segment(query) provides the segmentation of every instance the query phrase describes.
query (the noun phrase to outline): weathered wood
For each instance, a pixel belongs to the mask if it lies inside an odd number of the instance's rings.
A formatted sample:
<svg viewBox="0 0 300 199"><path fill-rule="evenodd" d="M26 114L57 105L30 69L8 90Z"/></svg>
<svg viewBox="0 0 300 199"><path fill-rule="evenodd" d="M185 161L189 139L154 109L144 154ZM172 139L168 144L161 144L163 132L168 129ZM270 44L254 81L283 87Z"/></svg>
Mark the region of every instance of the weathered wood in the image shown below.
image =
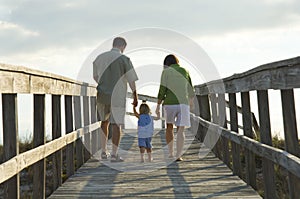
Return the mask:
<svg viewBox="0 0 300 199"><path fill-rule="evenodd" d="M217 98L216 94L212 93L211 95L210 93L210 104L212 117L212 121L213 123L217 124L218 120L217 105ZM212 149L216 156L220 158L220 154L218 148L218 136L215 134L211 135L209 136L211 136L213 141L216 141L215 144Z"/></svg>
<svg viewBox="0 0 300 199"><path fill-rule="evenodd" d="M241 94L242 108L243 114L242 112L243 128L244 135L250 138L253 138L252 127L251 113L250 104L250 99L249 92L242 92ZM247 183L251 185L252 187L256 189L256 172L255 159L255 155L250 151L246 149L245 151L246 169L246 179Z"/></svg>
<svg viewBox="0 0 300 199"><path fill-rule="evenodd" d="M200 96L198 94L197 98L199 106L200 112L200 117L208 121L211 121L211 115L210 110L209 99L208 95ZM199 126L197 134L201 141L203 142L206 135L206 129L202 128L202 127L200 124Z"/></svg>
<svg viewBox="0 0 300 199"><path fill-rule="evenodd" d="M270 123L269 106L268 91L264 90L257 91L257 93L259 114L260 132L261 131L260 135L260 139L263 144L268 144L266 145L272 146L272 140ZM276 188L275 181L274 168L274 164L269 160L263 157L262 160L263 175L264 185L264 194L265 198L275 199L276 198Z"/></svg>
<svg viewBox="0 0 300 199"><path fill-rule="evenodd" d="M98 151L99 146L97 145L101 144L99 142L100 140L98 136L98 130L94 130L96 131L92 131L91 136L91 153L94 154ZM96 97L90 97L90 101L91 113L90 112L91 118L91 122L92 124L96 122L97 121L96 114Z"/></svg>
<svg viewBox="0 0 300 199"><path fill-rule="evenodd" d="M18 155L5 162L0 165L0 183L1 183L7 180L17 174L22 170L27 167L43 159L61 149L69 144L74 142L76 141L85 134L100 128L100 124L101 123L97 122L93 124L86 127L83 127L72 132L71 132L64 136L56 139L52 141L40 146L25 152Z"/></svg>
<svg viewBox="0 0 300 199"><path fill-rule="evenodd" d="M123 130L125 133L122 138L120 145L121 148L126 148L133 154L128 156L123 163L111 163L108 161L98 161L100 153L86 163L77 171L76 175L72 176L67 182L50 196L49 199L62 198L139 198L145 197L150 198L221 198L261 198L253 189L236 176L232 175L231 171L219 160L211 153L199 160L198 154L201 142L192 142L189 146L189 148L183 156L184 161L179 163L171 160L166 164L164 161L164 155L162 151L156 151L165 145L164 130L155 135L152 140L157 149L153 151L154 162L139 164L140 156L134 155L140 153L137 144L136 131ZM115 169L116 165L124 169L128 169L132 168L132 172L120 171ZM189 143L193 139L193 135L186 131L187 139ZM160 162L164 163L160 166Z"/></svg>
<svg viewBox="0 0 300 199"><path fill-rule="evenodd" d="M227 125L226 120L227 122L226 114L226 110L225 95L223 94L219 94L218 97L218 110L219 114L218 119L218 124L223 127L226 128L227 128ZM222 137L221 138L221 147L222 155L223 159L222 159L224 163L228 166L230 166L229 153L229 142L226 138Z"/></svg>
<svg viewBox="0 0 300 199"><path fill-rule="evenodd" d="M83 99L83 112L84 126L88 126L90 123L90 112L89 97L84 96ZM89 158L90 160L91 154L91 137L89 133L84 136L84 159L85 163Z"/></svg>
<svg viewBox="0 0 300 199"><path fill-rule="evenodd" d="M82 117L81 104L81 100L79 96L74 96L73 98L74 102L74 106L75 126L75 130L80 129L82 126ZM82 138L80 138L76 141L75 145L76 157L76 169L78 169L82 164L83 166L84 161L83 148L84 148L82 140Z"/></svg>
<svg viewBox="0 0 300 199"><path fill-rule="evenodd" d="M36 70L31 69L24 67L0 64L0 93L21 93L44 94L67 95L96 96L96 86L74 80L61 76Z"/></svg>
<svg viewBox="0 0 300 199"><path fill-rule="evenodd" d="M52 138L53 140L61 137L61 96L57 95L52 95ZM53 189L56 190L62 183L62 150L58 150L60 151L55 152L52 159L53 163L53 177L52 175L53 181Z"/></svg>
<svg viewBox="0 0 300 199"><path fill-rule="evenodd" d="M261 157L264 157L281 166L289 171L299 178L300 178L300 158L289 153L283 150L269 146L270 145L263 144L245 136L236 133L224 128L217 125L211 122L206 121L199 117L195 116L191 117L209 130L208 134L209 133L215 133L219 131L217 130L221 131L221 136L223 136L235 143L246 148L247 149L251 151L257 155Z"/></svg>
<svg viewBox="0 0 300 199"><path fill-rule="evenodd" d="M232 132L238 133L238 120L237 111L236 98L236 94L234 93L230 93L229 96L230 115L230 128ZM239 176L240 177L242 177L241 167L240 152L240 146L235 143L236 142L231 141L232 149L232 157L233 169L233 173Z"/></svg>
<svg viewBox="0 0 300 199"><path fill-rule="evenodd" d="M41 145L45 145L45 95L35 94L34 97L34 120L33 141L33 147L35 148ZM33 198L45 198L45 187L46 163L46 159L44 158L34 164L33 167L34 172L33 175Z"/></svg>
<svg viewBox="0 0 300 199"><path fill-rule="evenodd" d="M72 96L65 96L65 126L66 134L68 134L72 132L73 130L73 111L72 100ZM74 143L71 143L66 146L66 174L67 178L74 174L75 170L75 163L74 154L75 152Z"/></svg>
<svg viewBox="0 0 300 199"><path fill-rule="evenodd" d="M253 90L283 89L300 88L300 83L299 79L300 73L300 57L284 60L259 66L246 72L239 74L235 74L232 76L219 80L208 82L204 84L195 86L195 90L197 95L206 95L210 93L230 93L247 92ZM223 90L225 86L225 91Z"/></svg>
<svg viewBox="0 0 300 199"><path fill-rule="evenodd" d="M292 89L288 89L290 90L281 90L282 109L283 115L284 128L285 142L286 151L298 157L300 157L299 146L299 141L298 137L296 119L295 108L294 93ZM300 179L295 176L291 173L289 171L289 190L290 198L296 198L299 196L300 184Z"/></svg>
<svg viewBox="0 0 300 199"><path fill-rule="evenodd" d="M17 101L17 94L2 94L2 106L3 116L2 114L3 122L3 139L4 161L7 161L15 156L19 154L18 137L18 124ZM15 198L20 198L20 193L19 189L20 183L20 178L19 173L15 173L15 175L9 179L9 180L4 183L4 193L3 197L6 199Z"/></svg>

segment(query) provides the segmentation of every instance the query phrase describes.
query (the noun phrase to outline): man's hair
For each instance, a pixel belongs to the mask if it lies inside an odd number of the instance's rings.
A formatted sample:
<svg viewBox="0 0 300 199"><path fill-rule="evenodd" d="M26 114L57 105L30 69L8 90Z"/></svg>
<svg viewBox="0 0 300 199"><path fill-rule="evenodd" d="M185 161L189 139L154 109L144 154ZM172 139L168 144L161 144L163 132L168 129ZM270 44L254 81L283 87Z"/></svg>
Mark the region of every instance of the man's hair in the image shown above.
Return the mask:
<svg viewBox="0 0 300 199"><path fill-rule="evenodd" d="M113 43L113 47L120 47L128 45L127 44L125 39L121 37L116 37L115 39L114 37Z"/></svg>
<svg viewBox="0 0 300 199"><path fill-rule="evenodd" d="M167 66L169 66L173 64L178 64L179 62L179 61L175 55L171 54L169 55L167 55L164 60L164 63L163 64Z"/></svg>

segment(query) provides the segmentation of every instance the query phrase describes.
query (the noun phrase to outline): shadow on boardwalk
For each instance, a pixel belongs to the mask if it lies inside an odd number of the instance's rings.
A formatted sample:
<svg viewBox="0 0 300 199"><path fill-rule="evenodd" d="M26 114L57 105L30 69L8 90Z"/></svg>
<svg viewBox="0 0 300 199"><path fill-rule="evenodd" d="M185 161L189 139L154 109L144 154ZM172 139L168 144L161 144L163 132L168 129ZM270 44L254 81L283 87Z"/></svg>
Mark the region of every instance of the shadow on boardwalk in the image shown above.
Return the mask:
<svg viewBox="0 0 300 199"><path fill-rule="evenodd" d="M127 134L125 133L121 141L122 155L127 160L123 163L111 163L108 161L99 161L96 154L93 159L89 160L75 175L70 178L57 190L49 197L53 199L58 198L136 198L144 197L153 198L245 198L261 198L255 191L236 176L232 175L232 172L219 160L210 152L204 159L199 159L198 155L200 143L193 140L193 136L187 132L187 140L191 141L189 148L185 153L183 162L175 162L171 160L166 161L164 133L163 131L158 132L153 139L154 152L160 150L160 154L154 153L155 162L149 163L140 163L136 137L134 136L136 132L127 130Z"/></svg>

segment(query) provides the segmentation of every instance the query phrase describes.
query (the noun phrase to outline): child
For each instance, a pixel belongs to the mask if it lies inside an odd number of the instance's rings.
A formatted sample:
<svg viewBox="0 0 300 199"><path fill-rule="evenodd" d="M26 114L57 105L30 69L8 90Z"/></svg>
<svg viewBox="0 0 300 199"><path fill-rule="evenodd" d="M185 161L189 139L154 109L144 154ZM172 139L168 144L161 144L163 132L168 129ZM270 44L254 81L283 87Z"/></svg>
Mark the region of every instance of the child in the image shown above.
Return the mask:
<svg viewBox="0 0 300 199"><path fill-rule="evenodd" d="M148 156L148 161L152 163L152 153L151 155L152 149L152 144L151 144L153 132L154 132L154 127L153 120L157 120L160 118L151 116L150 108L149 107L146 103L147 102L143 100L143 101L139 108L139 112L138 114L134 106L134 109L133 107L134 115L139 119L138 122L138 145L140 149L141 158L141 162L144 162L144 154L146 149Z"/></svg>

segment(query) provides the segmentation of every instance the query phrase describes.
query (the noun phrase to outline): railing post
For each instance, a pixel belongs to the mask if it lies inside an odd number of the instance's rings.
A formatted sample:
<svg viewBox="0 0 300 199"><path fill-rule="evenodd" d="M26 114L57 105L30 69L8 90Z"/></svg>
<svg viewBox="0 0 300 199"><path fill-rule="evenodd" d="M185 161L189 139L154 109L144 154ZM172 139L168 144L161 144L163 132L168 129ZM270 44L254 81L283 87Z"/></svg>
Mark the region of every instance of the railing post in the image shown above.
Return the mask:
<svg viewBox="0 0 300 199"><path fill-rule="evenodd" d="M65 96L65 122L66 134L67 134L73 131L73 117L72 100L72 96L71 96L67 95L69 96ZM74 155L74 143L71 143L66 146L66 174L67 178L71 176L75 173L75 165L74 160L75 162Z"/></svg>
<svg viewBox="0 0 300 199"><path fill-rule="evenodd" d="M211 93L210 96L211 106L212 118L212 122L216 124L218 124L218 114L217 109L218 111L217 105L218 107L217 97L215 93ZM221 154L219 152L219 136L215 134L210 135L215 142L215 146L213 146L212 150L217 157L220 158L221 158ZM216 131L215 133L217 133Z"/></svg>
<svg viewBox="0 0 300 199"><path fill-rule="evenodd" d="M58 138L61 137L61 96L59 95L52 95L52 138L53 140ZM53 154L53 190L56 190L62 183L62 150L59 150Z"/></svg>
<svg viewBox="0 0 300 199"><path fill-rule="evenodd" d="M211 114L210 110L209 99L208 95L203 95L205 96L197 96L198 103L199 105L200 113L200 117L204 119L204 120L211 121ZM197 132L198 136L197 137L201 140L199 141L203 142L206 135L207 130L205 130L205 128L200 125Z"/></svg>
<svg viewBox="0 0 300 199"><path fill-rule="evenodd" d="M33 148L35 148L41 145L45 144L45 95L43 94L34 94L34 120L33 141ZM46 162L45 158L44 158L33 165L33 198L45 198L45 186Z"/></svg>
<svg viewBox="0 0 300 199"><path fill-rule="evenodd" d="M242 109L243 127L244 135L250 138L253 138L252 127L251 117L250 100L249 92L243 92L241 93L242 103ZM251 185L255 190L256 188L256 172L255 155L247 149L245 149L246 170L246 182Z"/></svg>
<svg viewBox="0 0 300 199"><path fill-rule="evenodd" d="M98 149L99 141L97 134L97 131L99 130L95 130L92 132L91 139L91 145L92 145L91 147L92 151L91 149L92 154L95 154L96 153ZM96 113L96 97L90 97L90 101L91 117L91 122L92 124L96 122L97 122Z"/></svg>
<svg viewBox="0 0 300 199"><path fill-rule="evenodd" d="M281 90L282 109L283 115L284 130L286 151L298 157L300 156L299 147L299 141L298 137L296 120L295 107L294 94L293 89L289 89L287 90ZM300 181L296 176L289 172L288 171L289 181L289 190L290 198L298 198L299 196L300 185Z"/></svg>
<svg viewBox="0 0 300 199"><path fill-rule="evenodd" d="M91 139L90 132L88 132L84 134L84 160L85 162L90 159L91 155ZM89 97L87 96L83 96L83 104L84 122L84 126L88 126L90 124L90 120L89 115L90 117L89 104Z"/></svg>
<svg viewBox="0 0 300 199"><path fill-rule="evenodd" d="M218 94L218 103L219 121L219 125L225 128L227 128L226 108L225 95L225 94ZM230 166L229 157L229 142L226 138L221 136L221 141L222 155L224 163L228 166Z"/></svg>
<svg viewBox="0 0 300 199"><path fill-rule="evenodd" d="M76 130L82 127L82 122L81 105L81 101L80 96L75 96L73 97L74 101L74 105L75 119L75 130ZM77 139L76 144L76 149L75 147L76 153L76 160L77 164L76 165L76 169L80 168L83 164L84 162L83 157L83 146L82 137L81 137Z"/></svg>
<svg viewBox="0 0 300 199"><path fill-rule="evenodd" d="M270 122L269 108L268 91L266 90L258 90L257 92L258 106L259 110L259 114L260 132L260 138L261 142L270 146L272 146L272 140ZM264 197L268 199L273 199L277 198L276 195L275 177L274 174L274 166L273 162L265 158L262 158L263 177L265 190L264 191Z"/></svg>
<svg viewBox="0 0 300 199"><path fill-rule="evenodd" d="M2 94L3 126L3 136L4 158L4 162L15 156L19 154L18 137L18 127L17 98L17 94ZM20 198L20 179L19 174L16 174L16 175L8 180L4 183L4 197L5 199L16 198Z"/></svg>
<svg viewBox="0 0 300 199"><path fill-rule="evenodd" d="M229 93L229 97L230 115L230 127L231 131L238 133L238 120L237 109L236 98L236 94L234 93ZM234 174L240 176L238 177L242 177L241 169L240 150L240 146L234 142L231 142L232 148L232 154L233 168L233 172Z"/></svg>

